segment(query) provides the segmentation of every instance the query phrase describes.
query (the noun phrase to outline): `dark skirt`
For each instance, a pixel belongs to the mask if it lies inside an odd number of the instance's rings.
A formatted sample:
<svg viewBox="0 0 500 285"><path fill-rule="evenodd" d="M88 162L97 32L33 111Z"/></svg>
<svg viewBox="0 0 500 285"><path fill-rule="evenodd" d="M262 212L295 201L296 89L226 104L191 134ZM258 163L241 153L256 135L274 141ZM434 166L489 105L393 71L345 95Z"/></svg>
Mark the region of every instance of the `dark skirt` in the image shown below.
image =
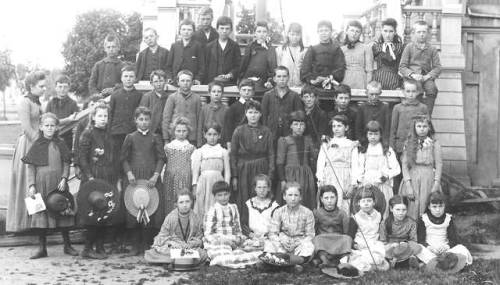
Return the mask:
<svg viewBox="0 0 500 285"><path fill-rule="evenodd" d="M382 89L387 90L394 90L401 87L402 79L398 74L397 71L395 71L385 68L381 68L383 69L378 69L374 71L373 76L373 80L376 81L380 82L382 86Z"/></svg>
<svg viewBox="0 0 500 285"><path fill-rule="evenodd" d="M310 167L306 165L301 166L297 165L298 166L285 166L285 177L287 182L296 182L300 184L302 191L302 205L303 205L312 210L316 208L316 186L313 173Z"/></svg>
<svg viewBox="0 0 500 285"><path fill-rule="evenodd" d="M253 189L253 180L256 175L260 174L264 174L268 175L269 169L269 163L267 158L259 158L259 159L240 161L238 164L238 187L235 201L241 214L241 212L244 207L245 202L252 197Z"/></svg>

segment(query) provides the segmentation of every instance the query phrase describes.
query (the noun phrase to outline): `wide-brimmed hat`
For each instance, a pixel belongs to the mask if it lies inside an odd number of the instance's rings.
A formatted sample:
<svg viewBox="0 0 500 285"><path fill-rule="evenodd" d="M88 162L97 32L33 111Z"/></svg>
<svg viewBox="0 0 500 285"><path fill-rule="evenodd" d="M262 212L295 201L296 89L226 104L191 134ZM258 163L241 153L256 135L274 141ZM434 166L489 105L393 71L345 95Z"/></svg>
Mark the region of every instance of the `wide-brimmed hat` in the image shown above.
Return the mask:
<svg viewBox="0 0 500 285"><path fill-rule="evenodd" d="M363 272L359 270L355 267L350 264L346 263L341 263L336 267L326 267L321 270L323 273L335 278L340 279L350 279L357 278L363 275Z"/></svg>
<svg viewBox="0 0 500 285"><path fill-rule="evenodd" d="M418 244L414 243L403 242L394 247L391 247L387 252L387 256L389 256L393 258L398 262L404 261L410 258L410 256L414 255L419 253L422 249Z"/></svg>
<svg viewBox="0 0 500 285"><path fill-rule="evenodd" d="M75 200L72 194L71 194L67 188L63 191L59 191L57 188L48 194L45 200L45 203L47 210L56 215L66 216L75 214Z"/></svg>
<svg viewBox="0 0 500 285"><path fill-rule="evenodd" d="M149 189L147 185L148 181L146 180L137 180L135 185L128 185L124 193L124 200L125 206L128 212L135 217L139 215L143 211L149 216L155 213L158 208L159 202L159 195L158 190L154 187Z"/></svg>
<svg viewBox="0 0 500 285"><path fill-rule="evenodd" d="M378 187L372 186L374 187L367 187L361 186L363 187L357 187L353 189L353 193L351 205L351 213L357 213L360 209L360 207L358 203L362 196L362 192L365 191L370 191L372 192L374 197L375 197L375 202L374 209L376 209L379 213L383 214L385 212L386 204L385 196Z"/></svg>
<svg viewBox="0 0 500 285"><path fill-rule="evenodd" d="M434 258L429 261L426 266L426 271L443 271L451 273L455 273L460 271L465 267L467 258L465 255L452 253L451 252L447 252Z"/></svg>
<svg viewBox="0 0 500 285"><path fill-rule="evenodd" d="M94 179L85 183L81 186L77 196L78 211L79 215L85 222L85 224L96 224L109 223L112 219L119 209L119 197L117 189L112 185L106 181L101 179Z"/></svg>

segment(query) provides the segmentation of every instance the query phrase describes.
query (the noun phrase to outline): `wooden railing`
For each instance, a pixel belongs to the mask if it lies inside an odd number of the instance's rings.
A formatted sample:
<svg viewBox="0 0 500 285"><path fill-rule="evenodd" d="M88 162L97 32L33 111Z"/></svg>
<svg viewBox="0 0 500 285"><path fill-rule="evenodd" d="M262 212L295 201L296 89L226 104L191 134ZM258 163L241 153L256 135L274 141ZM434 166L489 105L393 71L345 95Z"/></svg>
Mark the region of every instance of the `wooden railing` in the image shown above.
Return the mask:
<svg viewBox="0 0 500 285"><path fill-rule="evenodd" d="M442 7L429 7L419 6L407 5L402 7L403 15L405 19L404 38L406 43L411 40L412 28L413 23L420 20L426 21L430 27L429 31L430 43L436 47L436 48L440 49L440 23L442 11Z"/></svg>
<svg viewBox="0 0 500 285"><path fill-rule="evenodd" d="M363 29L363 38L366 43L373 41L379 38L381 33L381 28L382 28L381 24L383 20L387 17L386 12L387 8L387 4L378 2L372 7L362 13L359 17L359 19L364 21L365 25Z"/></svg>

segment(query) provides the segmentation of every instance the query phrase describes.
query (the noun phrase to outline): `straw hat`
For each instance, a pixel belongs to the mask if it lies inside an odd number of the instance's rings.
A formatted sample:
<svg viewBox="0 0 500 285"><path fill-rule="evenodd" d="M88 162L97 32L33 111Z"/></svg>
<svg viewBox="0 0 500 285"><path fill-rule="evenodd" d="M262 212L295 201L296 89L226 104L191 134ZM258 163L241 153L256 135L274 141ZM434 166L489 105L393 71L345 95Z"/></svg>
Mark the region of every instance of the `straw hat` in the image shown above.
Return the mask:
<svg viewBox="0 0 500 285"><path fill-rule="evenodd" d="M402 242L403 243L399 243L397 246L390 248L387 252L387 256L391 256L392 258L396 259L396 262L399 262L404 261L410 258L410 256L414 255L419 253L422 249L418 244L414 243Z"/></svg>
<svg viewBox="0 0 500 285"><path fill-rule="evenodd" d="M443 254L432 259L427 263L426 268L427 271L443 271L451 273L455 273L460 271L465 267L467 258L465 255L452 253L451 252L447 252Z"/></svg>
<svg viewBox="0 0 500 285"><path fill-rule="evenodd" d="M147 180L137 180L136 185L130 185L125 189L124 196L124 200L125 206L128 212L135 217L137 216L142 208L147 212L148 216L152 216L158 208L159 202L159 195L158 191L155 187L151 188L147 188Z"/></svg>

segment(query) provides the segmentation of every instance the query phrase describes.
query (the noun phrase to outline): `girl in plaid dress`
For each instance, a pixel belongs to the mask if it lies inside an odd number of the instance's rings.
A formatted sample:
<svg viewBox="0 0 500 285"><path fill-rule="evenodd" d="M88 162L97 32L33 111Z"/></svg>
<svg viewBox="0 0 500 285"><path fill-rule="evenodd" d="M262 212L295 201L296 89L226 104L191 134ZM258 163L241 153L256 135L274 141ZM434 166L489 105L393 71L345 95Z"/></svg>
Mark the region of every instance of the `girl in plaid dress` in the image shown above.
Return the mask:
<svg viewBox="0 0 500 285"><path fill-rule="evenodd" d="M262 251L247 252L243 251L241 247L246 238L243 234L240 223L240 217L236 204L229 204L230 191L228 183L224 181L217 181L213 186L212 191L215 199L215 203L206 214L204 225L204 246L209 257L211 266L218 265L233 268L243 268L258 262L258 257Z"/></svg>

